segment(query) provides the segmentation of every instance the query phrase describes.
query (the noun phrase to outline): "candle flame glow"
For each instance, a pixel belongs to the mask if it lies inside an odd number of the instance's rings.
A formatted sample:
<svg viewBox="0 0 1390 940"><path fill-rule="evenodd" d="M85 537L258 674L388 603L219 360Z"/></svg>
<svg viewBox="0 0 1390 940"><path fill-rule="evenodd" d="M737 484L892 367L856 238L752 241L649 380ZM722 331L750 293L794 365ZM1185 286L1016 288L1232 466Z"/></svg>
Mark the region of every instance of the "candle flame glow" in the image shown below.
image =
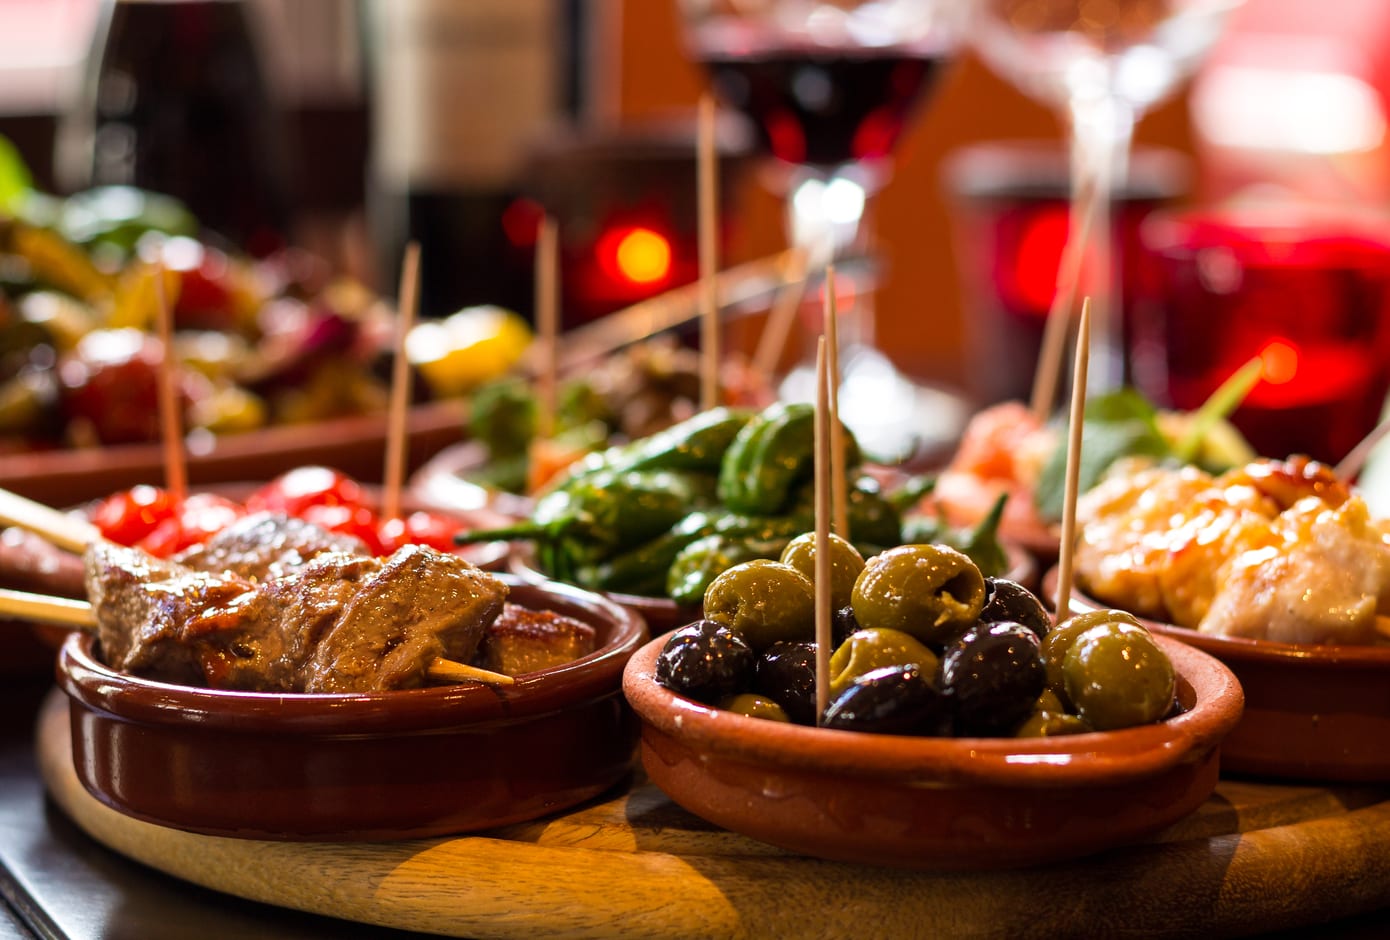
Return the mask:
<svg viewBox="0 0 1390 940"><path fill-rule="evenodd" d="M1262 361L1262 378L1270 384L1281 385L1289 382L1297 375L1299 360L1298 348L1287 341L1281 338L1272 340L1265 345L1260 354Z"/></svg>

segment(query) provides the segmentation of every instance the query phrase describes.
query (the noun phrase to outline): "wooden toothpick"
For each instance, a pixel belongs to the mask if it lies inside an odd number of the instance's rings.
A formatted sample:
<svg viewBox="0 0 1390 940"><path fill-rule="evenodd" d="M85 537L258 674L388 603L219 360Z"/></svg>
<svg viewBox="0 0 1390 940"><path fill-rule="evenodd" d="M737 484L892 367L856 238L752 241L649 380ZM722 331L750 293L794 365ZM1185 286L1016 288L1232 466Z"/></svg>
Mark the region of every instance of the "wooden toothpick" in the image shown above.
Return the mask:
<svg viewBox="0 0 1390 940"><path fill-rule="evenodd" d="M166 488L176 505L181 505L187 496L188 482L186 457L183 438L181 407L177 387L180 368L173 342L173 317L165 288L165 270L161 264L153 267L159 337L161 345L161 357L158 372L158 396L162 451Z"/></svg>
<svg viewBox="0 0 1390 940"><path fill-rule="evenodd" d="M542 221L537 244L535 262L535 286L538 335L537 339L540 356L537 380L538 395L537 436L544 441L554 436L558 396L557 364L559 319L558 274L558 232L556 220L548 214Z"/></svg>
<svg viewBox="0 0 1390 940"><path fill-rule="evenodd" d="M844 433L838 406L840 378L836 281L833 265L827 265L825 280L825 326L827 353L829 444L829 464L831 476L831 504L834 532L847 540L851 538L848 520Z"/></svg>
<svg viewBox="0 0 1390 940"><path fill-rule="evenodd" d="M1096 197L1096 188L1092 183L1077 188L1069 216L1075 231L1069 235L1060 261L1053 301L1048 312L1036 367L1029 410L1038 423L1046 422L1055 398L1064 355L1065 343L1072 319L1072 309L1076 298L1085 251L1097 211L1105 211Z"/></svg>
<svg viewBox="0 0 1390 940"><path fill-rule="evenodd" d="M829 696L829 661L832 642L831 604L831 579L829 537L830 515L830 454L831 443L828 427L830 419L827 339L823 336L818 340L817 359L817 394L814 424L815 580L816 695L817 725L822 723Z"/></svg>
<svg viewBox="0 0 1390 940"><path fill-rule="evenodd" d="M413 327L418 305L420 245L412 240L406 247L399 287L392 379L387 418L386 454L383 472L382 512L385 519L394 519L400 516L401 494L405 474L407 429L406 425L411 383L410 367L406 349L407 338Z"/></svg>
<svg viewBox="0 0 1390 940"><path fill-rule="evenodd" d="M1056 621L1060 622L1069 616L1073 577L1073 566L1077 502L1088 371L1090 328L1090 297L1083 301L1078 327L1078 339L1075 353L1066 467L1063 514L1061 528L1056 607Z"/></svg>
<svg viewBox="0 0 1390 940"><path fill-rule="evenodd" d="M1334 471L1339 479L1350 481L1359 474L1376 445L1390 433L1390 417L1383 421L1364 438L1337 464Z"/></svg>
<svg viewBox="0 0 1390 940"><path fill-rule="evenodd" d="M718 259L717 252L717 226L718 183L714 141L714 99L707 93L700 98L698 113L697 185L698 219L698 253L701 311L701 409L708 410L718 406L721 399L719 384L720 332L717 286Z"/></svg>
<svg viewBox="0 0 1390 940"><path fill-rule="evenodd" d="M789 249L789 255L784 286L777 292L766 322L758 340L751 362L753 373L770 388L806 290L807 252L802 248Z"/></svg>

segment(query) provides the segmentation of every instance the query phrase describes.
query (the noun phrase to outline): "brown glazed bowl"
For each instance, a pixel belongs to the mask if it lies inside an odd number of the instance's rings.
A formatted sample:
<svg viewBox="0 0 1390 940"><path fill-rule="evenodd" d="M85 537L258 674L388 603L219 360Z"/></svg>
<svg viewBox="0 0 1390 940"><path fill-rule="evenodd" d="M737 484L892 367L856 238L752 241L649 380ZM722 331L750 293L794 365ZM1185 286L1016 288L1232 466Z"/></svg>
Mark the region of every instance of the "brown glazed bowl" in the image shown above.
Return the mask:
<svg viewBox="0 0 1390 940"><path fill-rule="evenodd" d="M1332 782L1390 782L1390 646L1330 646L1289 644L1253 639L1217 636L1140 617L1140 621L1152 632L1184 643L1223 661L1237 677L1245 691L1246 707L1241 721L1222 746L1222 771L1280 778ZM1074 591L1070 608L1075 612L1110 606ZM1055 596L1055 572L1048 572L1046 589L1049 597Z"/></svg>
<svg viewBox="0 0 1390 940"><path fill-rule="evenodd" d="M1206 654L1159 637L1178 674L1178 699L1188 710L1166 721L1124 730L1039 739L903 737L821 729L753 718L699 704L669 691L654 680L655 661L667 637L649 643L628 662L623 689L642 722L640 754L648 777L682 807L720 826L793 851L829 859L907 868L949 870L1015 867L1076 857L1145 838L1196 809L1211 793L1217 781L1219 743L1239 719L1243 695L1231 672Z"/></svg>
<svg viewBox="0 0 1390 940"><path fill-rule="evenodd" d="M173 686L112 671L96 657L91 635L70 634L58 655L58 682L70 699L74 767L81 782L98 800L121 812L149 822L207 834L273 840L391 840L434 836L502 825L548 814L599 794L629 773L637 729L619 688L623 666L648 635L641 619L599 596L562 585L527 585L505 575L514 602L575 617L597 628L599 649L571 663L525 675L507 689L471 684L366 694L271 694Z"/></svg>

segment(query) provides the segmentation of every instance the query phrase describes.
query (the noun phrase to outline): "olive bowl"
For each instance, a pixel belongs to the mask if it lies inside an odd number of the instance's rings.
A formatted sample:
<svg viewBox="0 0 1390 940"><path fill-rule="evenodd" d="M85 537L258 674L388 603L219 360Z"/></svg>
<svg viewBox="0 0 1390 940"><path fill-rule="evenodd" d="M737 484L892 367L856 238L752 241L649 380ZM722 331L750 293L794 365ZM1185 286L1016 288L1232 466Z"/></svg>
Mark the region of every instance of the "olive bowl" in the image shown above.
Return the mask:
<svg viewBox="0 0 1390 940"><path fill-rule="evenodd" d="M647 776L681 806L714 824L789 850L827 859L927 870L993 869L1039 864L1086 855L1146 838L1200 807L1216 786L1220 743L1240 718L1243 692L1230 671L1210 656L1166 638L1156 638L1174 664L1182 713L1158 723L1121 730L1036 739L903 737L823 729L755 718L706 706L668 690L655 680L656 658L668 638L662 635L637 651L624 672L623 690L642 722L640 756Z"/></svg>
<svg viewBox="0 0 1390 940"><path fill-rule="evenodd" d="M1233 773L1321 782L1390 782L1390 646L1343 646L1294 644L1209 634L1139 616L1140 622L1153 633L1201 650L1229 666L1245 690L1246 707L1239 723L1222 746L1222 769ZM1069 608L1075 613L1111 606L1074 590ZM1056 569L1045 576L1044 594L1056 598Z"/></svg>
<svg viewBox="0 0 1390 940"><path fill-rule="evenodd" d="M69 702L74 768L84 787L101 802L125 814L156 824L207 834L268 840L373 841L426 837L488 828L546 815L602 793L630 772L638 727L619 688L623 666L648 635L642 619L597 595L559 584L529 585L503 574L513 602L574 617L597 629L597 650L572 662L520 676L511 688L473 683L361 694L275 694L186 687L130 676L103 665L91 634L71 634L58 652L57 679Z"/></svg>

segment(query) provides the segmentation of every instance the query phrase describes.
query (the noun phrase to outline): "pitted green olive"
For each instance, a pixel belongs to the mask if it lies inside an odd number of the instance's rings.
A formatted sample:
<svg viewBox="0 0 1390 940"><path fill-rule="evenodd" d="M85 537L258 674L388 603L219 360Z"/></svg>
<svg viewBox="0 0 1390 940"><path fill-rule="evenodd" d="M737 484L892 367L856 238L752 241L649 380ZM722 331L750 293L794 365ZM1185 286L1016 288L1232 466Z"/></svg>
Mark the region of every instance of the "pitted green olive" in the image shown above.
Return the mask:
<svg viewBox="0 0 1390 940"><path fill-rule="evenodd" d="M835 650L830 659L830 697L836 697L859 677L882 667L917 665L925 676L934 674L938 664L938 656L914 637L904 632L885 628L877 628L855 632Z"/></svg>
<svg viewBox="0 0 1390 940"><path fill-rule="evenodd" d="M850 542L832 532L828 540L830 560L831 584L831 610L837 610L849 604L854 584L866 564L861 554ZM780 561L800 571L815 583L816 575L815 533L811 532L795 537L783 550Z"/></svg>
<svg viewBox="0 0 1390 940"><path fill-rule="evenodd" d="M811 580L794 568L776 561L760 559L736 565L720 574L709 586L704 595L704 611L706 618L722 624L741 637L756 650L760 651L779 641L811 640L814 636L814 588Z"/></svg>
<svg viewBox="0 0 1390 940"><path fill-rule="evenodd" d="M965 554L942 545L905 545L882 552L867 561L854 586L851 603L855 617L862 628L885 628L903 631L926 643L942 644L951 640L975 622L985 601L985 583L980 571Z"/></svg>

